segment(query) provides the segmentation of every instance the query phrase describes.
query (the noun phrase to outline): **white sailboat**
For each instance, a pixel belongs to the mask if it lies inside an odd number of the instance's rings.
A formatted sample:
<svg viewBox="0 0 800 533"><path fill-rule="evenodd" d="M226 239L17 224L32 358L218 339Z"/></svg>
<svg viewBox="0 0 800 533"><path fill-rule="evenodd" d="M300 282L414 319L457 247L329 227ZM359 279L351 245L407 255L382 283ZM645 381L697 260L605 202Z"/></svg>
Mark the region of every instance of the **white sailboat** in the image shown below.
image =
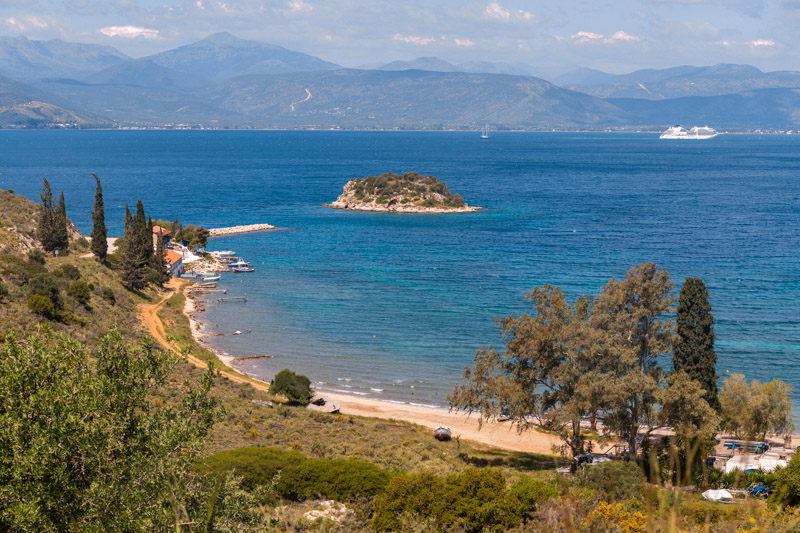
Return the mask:
<svg viewBox="0 0 800 533"><path fill-rule="evenodd" d="M490 137L488 124L486 124L483 129L480 138L483 139L489 139Z"/></svg>

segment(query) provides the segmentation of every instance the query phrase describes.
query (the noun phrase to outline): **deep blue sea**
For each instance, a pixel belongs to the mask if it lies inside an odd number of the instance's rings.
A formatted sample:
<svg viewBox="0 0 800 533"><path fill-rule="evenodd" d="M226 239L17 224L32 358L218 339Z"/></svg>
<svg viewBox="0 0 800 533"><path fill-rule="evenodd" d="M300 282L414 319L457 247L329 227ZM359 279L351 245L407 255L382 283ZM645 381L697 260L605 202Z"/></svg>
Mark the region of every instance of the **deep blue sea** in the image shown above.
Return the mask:
<svg viewBox="0 0 800 533"><path fill-rule="evenodd" d="M152 216L213 227L269 222L281 230L213 239L208 249L233 250L254 264L256 273L222 277L230 296L247 295L247 304L208 304L205 316L209 332L253 331L242 335L211 337L220 350L233 354L275 356L243 363L244 370L266 378L285 366L308 375L323 388L380 398L441 406L480 345L502 345L493 317L526 311L525 291L547 282L562 286L570 297L597 292L610 277L623 277L632 264L654 260L665 267L678 285L688 276L703 278L708 287L716 321L718 374L742 372L750 379L784 379L794 386L796 407L800 402L800 136L726 135L707 141L663 141L653 134L494 133L490 141L480 141L477 133L405 132L43 131L0 131L0 186L38 200L43 175L66 195L68 214L84 233L90 232L94 187L90 172L99 174L103 183L108 224L113 234L121 232L124 204L141 199ZM331 210L320 205L335 199L349 178L390 171L432 173L484 211L455 215L368 214Z"/></svg>

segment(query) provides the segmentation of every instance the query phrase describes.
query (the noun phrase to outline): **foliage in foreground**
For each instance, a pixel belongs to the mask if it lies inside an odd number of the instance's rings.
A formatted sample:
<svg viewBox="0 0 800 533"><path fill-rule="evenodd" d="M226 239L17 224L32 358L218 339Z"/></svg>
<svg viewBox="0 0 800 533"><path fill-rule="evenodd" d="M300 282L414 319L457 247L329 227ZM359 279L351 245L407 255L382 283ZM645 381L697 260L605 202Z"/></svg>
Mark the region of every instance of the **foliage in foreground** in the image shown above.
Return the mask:
<svg viewBox="0 0 800 533"><path fill-rule="evenodd" d="M350 501L360 498L372 498L383 491L390 479L390 473L370 463L354 460L309 458L296 451L287 451L271 448L242 448L216 453L205 459L197 467L199 472L216 474L232 472L242 477L242 485L246 488L269 486L274 482L275 494L292 501L300 501L319 497L330 498L339 501Z"/></svg>
<svg viewBox="0 0 800 533"><path fill-rule="evenodd" d="M371 524L376 531L407 531L409 521L428 524L431 531L438 531L455 529L469 532L492 531L503 531L521 524L545 501L558 496L559 489L545 481L524 478L507 488L505 476L500 470L471 468L463 472L442 477L429 472L401 475L391 482L384 493L376 501L374 507L375 514Z"/></svg>
<svg viewBox="0 0 800 533"><path fill-rule="evenodd" d="M92 356L95 363L78 343L48 333L5 340L0 360L0 530L9 531L137 531L153 531L174 523L176 504L190 480L191 464L220 410L209 394L214 374L207 372L197 386L185 384L185 392L176 405L151 405L149 394L166 382L172 360L147 341L134 345L127 344L117 332L111 332Z"/></svg>

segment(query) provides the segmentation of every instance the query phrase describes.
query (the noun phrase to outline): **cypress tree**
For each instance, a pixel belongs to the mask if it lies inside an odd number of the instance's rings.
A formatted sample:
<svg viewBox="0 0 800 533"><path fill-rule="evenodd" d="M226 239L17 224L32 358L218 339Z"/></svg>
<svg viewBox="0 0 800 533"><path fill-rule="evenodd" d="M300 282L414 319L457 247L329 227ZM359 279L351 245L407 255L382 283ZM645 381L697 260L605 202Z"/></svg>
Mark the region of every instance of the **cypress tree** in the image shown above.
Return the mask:
<svg viewBox="0 0 800 533"><path fill-rule="evenodd" d="M717 383L716 366L717 357L714 347L715 340L713 311L708 299L708 291L701 278L687 278L681 290L677 310L677 327L678 339L673 351L673 366L675 371L684 371L693 379L699 382L706 391L704 397L712 408L718 410L720 408Z"/></svg>
<svg viewBox="0 0 800 533"><path fill-rule="evenodd" d="M105 261L108 249L107 240L107 229L105 224L104 205L102 189L99 177L93 173L92 175L96 181L96 189L94 209L92 213L93 226L91 234L91 252L102 261Z"/></svg>
<svg viewBox="0 0 800 533"><path fill-rule="evenodd" d="M171 276L169 268L166 262L163 241L163 237L159 234L157 238L155 255L153 255L152 262L152 269L154 273L154 278L160 287L169 280Z"/></svg>
<svg viewBox="0 0 800 533"><path fill-rule="evenodd" d="M141 200L137 200L136 212L133 218L132 228L133 234L134 246L142 262L149 264L153 255L152 232L149 227L146 215Z"/></svg>
<svg viewBox="0 0 800 533"><path fill-rule="evenodd" d="M43 177L43 190L40 195L41 201L41 205L37 227L37 237L46 252L52 252L58 248L57 238L55 234L55 227L56 209L50 185L46 178L47 177Z"/></svg>
<svg viewBox="0 0 800 533"><path fill-rule="evenodd" d="M65 252L68 251L69 245L69 235L67 225L68 221L67 220L65 203L63 189L60 193L59 202L55 217L54 232L56 240L56 245L57 249Z"/></svg>
<svg viewBox="0 0 800 533"><path fill-rule="evenodd" d="M127 234L133 223L133 219L128 205L126 201L125 208L125 218L124 222L125 234Z"/></svg>

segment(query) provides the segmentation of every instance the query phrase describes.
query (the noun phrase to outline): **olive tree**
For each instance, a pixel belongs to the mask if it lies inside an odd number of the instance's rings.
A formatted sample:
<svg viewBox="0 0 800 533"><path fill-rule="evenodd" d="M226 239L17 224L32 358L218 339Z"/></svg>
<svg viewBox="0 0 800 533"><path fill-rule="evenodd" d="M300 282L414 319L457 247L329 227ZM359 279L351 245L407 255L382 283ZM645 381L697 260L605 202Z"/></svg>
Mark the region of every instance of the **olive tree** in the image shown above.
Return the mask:
<svg viewBox="0 0 800 533"><path fill-rule="evenodd" d="M184 392L174 404L153 402L152 393L165 385L174 359L157 349L149 339L134 345L127 343L114 331L105 337L98 349L89 354L79 343L49 333L20 337L8 335L0 353L0 531L153 531L175 526L176 507L192 480L191 467L219 411L216 401L209 394L215 375L208 371L196 385L185 383Z"/></svg>

